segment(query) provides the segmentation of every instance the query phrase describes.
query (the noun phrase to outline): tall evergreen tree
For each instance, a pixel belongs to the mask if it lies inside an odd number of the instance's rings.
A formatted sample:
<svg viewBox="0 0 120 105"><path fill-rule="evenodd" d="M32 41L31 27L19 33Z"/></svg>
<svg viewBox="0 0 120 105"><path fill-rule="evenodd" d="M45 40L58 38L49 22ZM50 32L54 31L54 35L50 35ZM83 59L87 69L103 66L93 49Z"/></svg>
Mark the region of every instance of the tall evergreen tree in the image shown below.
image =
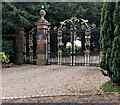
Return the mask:
<svg viewBox="0 0 120 105"><path fill-rule="evenodd" d="M117 83L119 83L120 85L120 1L116 3L116 8L114 14L114 23L115 27L114 36L113 46L111 56L112 61L111 65L111 69L113 74L111 78L112 82Z"/></svg>
<svg viewBox="0 0 120 105"><path fill-rule="evenodd" d="M100 65L101 68L107 71L107 77L108 76L109 76L112 82L115 83L120 83L120 1L115 3L111 2L108 2L110 3L106 2L104 3L102 12L101 17L101 23L100 40L100 45L102 46L100 46L103 53L102 59ZM105 74L106 75L103 71L102 70L103 74Z"/></svg>
<svg viewBox="0 0 120 105"><path fill-rule="evenodd" d="M100 38L100 45L102 46L100 46L103 53L102 59L100 65L101 68L107 71L109 77L113 76L112 75L112 73L110 69L110 65L111 57L110 58L112 49L112 44L114 37L114 28L113 19L113 15L115 7L115 3L113 2L105 2L103 6L101 17L101 23Z"/></svg>

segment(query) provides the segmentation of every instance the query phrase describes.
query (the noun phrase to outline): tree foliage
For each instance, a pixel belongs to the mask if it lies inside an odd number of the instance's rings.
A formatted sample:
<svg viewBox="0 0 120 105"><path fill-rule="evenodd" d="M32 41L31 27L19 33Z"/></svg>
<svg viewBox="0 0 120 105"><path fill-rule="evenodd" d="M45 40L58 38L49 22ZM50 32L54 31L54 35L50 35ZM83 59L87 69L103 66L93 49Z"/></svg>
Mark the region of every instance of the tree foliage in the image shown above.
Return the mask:
<svg viewBox="0 0 120 105"><path fill-rule="evenodd" d="M103 6L102 14L101 19L101 25L100 36L100 40L101 44L100 45L102 46L100 46L103 53L103 54L102 60L100 65L103 69L107 70L106 69L110 72L108 72L110 76L111 74L111 72L109 66L110 57L112 45L112 43L114 36L114 28L113 19L113 15L115 7L115 3L114 2L110 3L112 2L105 2Z"/></svg>
<svg viewBox="0 0 120 105"><path fill-rule="evenodd" d="M34 7L35 3L32 4L28 2L29 3L16 2L10 3L12 2L5 2L4 4L3 2L2 9L2 18L3 22L2 20L3 24L3 33L12 33L11 29L15 29L16 26L20 26L21 25L25 27L32 27L33 25L33 23L35 20L36 22L39 17L40 16L35 13L39 13L35 11L37 11L37 6L36 9L34 9L35 5ZM10 32L5 32L8 31Z"/></svg>
<svg viewBox="0 0 120 105"><path fill-rule="evenodd" d="M65 2L67 3L61 2L26 2L3 2L2 6L2 10L3 34L9 33L8 34L13 32L13 30L17 25L19 26L21 25L28 28L34 27L34 22L35 22L40 18L39 13L40 10L42 5L44 5L47 13L45 17L52 25L59 25L59 22L64 20L65 19L69 18L73 16L77 16L79 18L84 18L89 20L89 22L97 24L99 27L100 14L102 3L81 3L77 3Z"/></svg>
<svg viewBox="0 0 120 105"><path fill-rule="evenodd" d="M120 55L119 57L120 47L119 39L120 35L120 21L119 23L120 16L119 18L120 11L119 6L118 6L120 2L115 3L113 2L105 2L103 6L101 17L101 22L100 39L100 45L102 46L100 46L103 53L102 59L100 65L101 68L107 71L107 75L111 78L112 82L120 82Z"/></svg>
<svg viewBox="0 0 120 105"><path fill-rule="evenodd" d="M113 46L111 55L112 61L111 65L111 69L113 73L112 78L111 76L112 82L116 83L120 83L120 2L117 2L116 4L116 8L114 14L114 23L115 27L114 34Z"/></svg>

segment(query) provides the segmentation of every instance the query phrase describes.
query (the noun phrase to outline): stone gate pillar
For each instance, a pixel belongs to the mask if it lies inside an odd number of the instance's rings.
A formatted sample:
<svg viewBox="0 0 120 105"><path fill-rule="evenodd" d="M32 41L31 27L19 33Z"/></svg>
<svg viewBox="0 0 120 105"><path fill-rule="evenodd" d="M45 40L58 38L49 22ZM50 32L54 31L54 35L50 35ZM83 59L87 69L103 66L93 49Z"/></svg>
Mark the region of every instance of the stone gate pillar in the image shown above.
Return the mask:
<svg viewBox="0 0 120 105"><path fill-rule="evenodd" d="M37 21L39 22L35 22L35 24L37 27L37 55L36 64L39 65L44 65L47 61L46 62L47 58L47 45L48 39L47 41L48 38L47 37L48 33L47 35L48 29L48 25L49 27L50 23L44 19L44 17L46 14L45 10L42 8L42 10L40 10L40 14L41 18Z"/></svg>
<svg viewBox="0 0 120 105"><path fill-rule="evenodd" d="M17 27L16 30L16 35L15 36L16 40L15 38L16 46L16 64L23 64L24 62L24 57L23 53L24 49L24 28L22 27Z"/></svg>

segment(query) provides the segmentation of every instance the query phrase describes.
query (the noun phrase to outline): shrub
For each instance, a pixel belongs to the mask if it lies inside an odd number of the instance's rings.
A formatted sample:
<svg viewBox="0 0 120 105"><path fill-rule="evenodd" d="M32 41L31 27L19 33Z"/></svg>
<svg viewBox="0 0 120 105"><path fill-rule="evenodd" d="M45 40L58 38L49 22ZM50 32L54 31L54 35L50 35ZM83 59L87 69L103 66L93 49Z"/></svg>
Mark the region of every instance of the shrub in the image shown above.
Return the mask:
<svg viewBox="0 0 120 105"><path fill-rule="evenodd" d="M13 60L15 56L14 48L14 44L12 40L7 40L3 39L2 42L2 51L6 53L5 54L9 55L10 62L12 62L12 58Z"/></svg>
<svg viewBox="0 0 120 105"><path fill-rule="evenodd" d="M114 2L105 2L103 7L103 11L101 17L102 15L101 20L101 31L100 35L101 39L100 37L101 50L103 51L103 55L100 65L101 68L107 71L107 76L109 76L112 82L118 84L116 83L120 83L120 14L119 16L120 12L120 2L112 3ZM103 73L104 75L104 72Z"/></svg>
<svg viewBox="0 0 120 105"><path fill-rule="evenodd" d="M4 53L6 52L0 52L0 62L5 63L9 63L9 56Z"/></svg>

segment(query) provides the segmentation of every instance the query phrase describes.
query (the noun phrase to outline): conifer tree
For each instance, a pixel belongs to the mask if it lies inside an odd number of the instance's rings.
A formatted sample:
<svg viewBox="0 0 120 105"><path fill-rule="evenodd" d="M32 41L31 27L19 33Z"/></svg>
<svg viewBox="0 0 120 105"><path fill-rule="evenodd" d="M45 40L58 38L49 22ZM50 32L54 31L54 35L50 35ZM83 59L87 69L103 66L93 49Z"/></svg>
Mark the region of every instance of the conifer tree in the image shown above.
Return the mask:
<svg viewBox="0 0 120 105"><path fill-rule="evenodd" d="M113 19L113 15L115 7L115 3L113 2L105 2L103 6L101 17L101 23L100 38L100 46L103 53L103 54L100 65L101 68L107 71L108 76L111 78L112 74L112 72L110 68L110 63L111 59L110 55L111 56L112 47L112 43L114 38L114 28Z"/></svg>
<svg viewBox="0 0 120 105"><path fill-rule="evenodd" d="M114 14L114 24L115 28L114 35L114 39L112 49L111 58L112 60L111 65L111 69L113 74L111 78L112 82L115 83L119 83L120 85L120 1L116 3L116 8Z"/></svg>

